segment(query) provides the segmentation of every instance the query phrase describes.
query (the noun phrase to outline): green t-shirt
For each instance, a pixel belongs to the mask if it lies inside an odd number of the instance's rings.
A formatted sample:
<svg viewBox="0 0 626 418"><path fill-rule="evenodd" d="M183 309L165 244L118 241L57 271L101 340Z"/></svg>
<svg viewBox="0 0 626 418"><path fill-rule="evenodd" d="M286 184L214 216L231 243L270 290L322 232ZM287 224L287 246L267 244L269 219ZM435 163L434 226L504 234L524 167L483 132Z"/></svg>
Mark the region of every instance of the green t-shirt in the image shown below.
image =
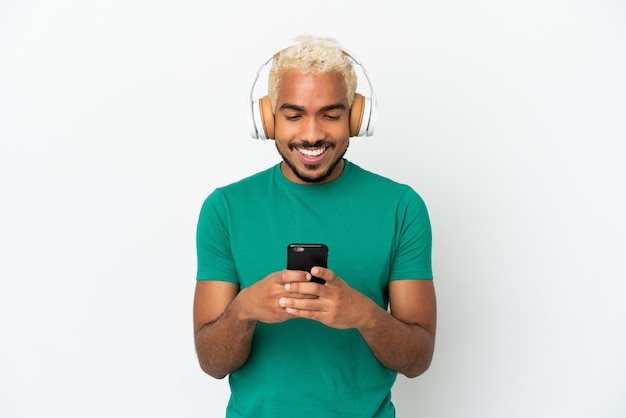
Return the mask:
<svg viewBox="0 0 626 418"><path fill-rule="evenodd" d="M412 188L367 171L347 160L342 174L332 182L321 184L298 184L285 179L279 165L212 192L202 206L197 229L198 280L218 280L238 283L243 288L286 266L287 246L292 243L325 243L329 248L328 267L351 286L369 297L386 310L388 303L388 281L404 279L432 279L431 258L431 230L427 210L422 199ZM232 394L227 409L227 417L317 417L391 417L395 415L390 391L398 373L379 363L357 330L337 330L308 319L294 319L278 324L257 323L251 353L244 366L228 375Z"/></svg>

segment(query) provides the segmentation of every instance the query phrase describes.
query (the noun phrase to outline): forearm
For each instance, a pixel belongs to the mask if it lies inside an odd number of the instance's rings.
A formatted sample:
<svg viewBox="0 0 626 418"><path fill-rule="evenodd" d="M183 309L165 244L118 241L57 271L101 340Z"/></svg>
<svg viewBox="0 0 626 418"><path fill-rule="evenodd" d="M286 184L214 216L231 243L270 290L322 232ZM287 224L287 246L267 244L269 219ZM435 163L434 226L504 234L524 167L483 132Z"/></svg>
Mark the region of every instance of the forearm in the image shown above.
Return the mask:
<svg viewBox="0 0 626 418"><path fill-rule="evenodd" d="M213 377L220 379L242 366L246 362L249 355L252 339L257 321L241 319L238 313L238 304L236 298L219 317L201 327L196 334L195 343L198 359L202 370Z"/></svg>
<svg viewBox="0 0 626 418"><path fill-rule="evenodd" d="M418 324L411 324L403 322L393 316L387 311L375 304L371 308L369 319L364 325L359 327L359 331L371 349L376 358L385 366L410 378L418 376L426 371L429 367L432 359L434 348L434 336Z"/></svg>

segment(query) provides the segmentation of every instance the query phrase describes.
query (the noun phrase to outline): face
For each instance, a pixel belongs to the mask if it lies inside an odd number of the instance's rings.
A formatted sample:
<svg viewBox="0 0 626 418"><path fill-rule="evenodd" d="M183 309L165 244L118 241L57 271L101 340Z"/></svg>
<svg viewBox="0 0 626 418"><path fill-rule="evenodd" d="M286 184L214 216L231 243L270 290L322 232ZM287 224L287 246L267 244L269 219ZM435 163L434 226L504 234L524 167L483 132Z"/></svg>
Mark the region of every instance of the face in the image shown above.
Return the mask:
<svg viewBox="0 0 626 418"><path fill-rule="evenodd" d="M275 111L275 138L276 146L284 161L281 166L282 172L288 179L297 183L322 183L334 180L341 174L344 164L343 157L349 145L349 111L345 87L340 74L335 72L319 74L303 73L298 70L287 70L281 75L280 88Z"/></svg>

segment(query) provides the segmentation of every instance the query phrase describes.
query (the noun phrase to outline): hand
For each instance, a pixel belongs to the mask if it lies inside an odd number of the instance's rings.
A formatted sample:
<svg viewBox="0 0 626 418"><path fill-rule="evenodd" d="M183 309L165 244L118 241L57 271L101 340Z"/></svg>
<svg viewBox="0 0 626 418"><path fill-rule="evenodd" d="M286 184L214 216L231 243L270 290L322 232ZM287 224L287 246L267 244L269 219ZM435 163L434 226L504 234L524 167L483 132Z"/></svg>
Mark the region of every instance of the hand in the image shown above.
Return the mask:
<svg viewBox="0 0 626 418"><path fill-rule="evenodd" d="M285 289L285 285L306 282L310 280L311 274L302 271L284 270L269 275L250 286L241 290L237 298L237 302L243 319L250 320L256 320L268 323L276 323L283 322L294 317L283 308L279 303L282 298L288 296L294 299L308 299L317 298L316 295L307 294L303 292L295 294L291 294Z"/></svg>
<svg viewBox="0 0 626 418"><path fill-rule="evenodd" d="M328 326L339 329L356 328L365 326L371 310L378 306L369 298L351 287L331 270L320 267L314 267L310 274L306 274L306 281L287 281L283 284L283 288L288 294L281 297L279 301L280 306L285 308L286 313L294 316L316 320ZM310 282L311 274L324 279L327 283L321 284ZM311 299L311 295L316 296Z"/></svg>

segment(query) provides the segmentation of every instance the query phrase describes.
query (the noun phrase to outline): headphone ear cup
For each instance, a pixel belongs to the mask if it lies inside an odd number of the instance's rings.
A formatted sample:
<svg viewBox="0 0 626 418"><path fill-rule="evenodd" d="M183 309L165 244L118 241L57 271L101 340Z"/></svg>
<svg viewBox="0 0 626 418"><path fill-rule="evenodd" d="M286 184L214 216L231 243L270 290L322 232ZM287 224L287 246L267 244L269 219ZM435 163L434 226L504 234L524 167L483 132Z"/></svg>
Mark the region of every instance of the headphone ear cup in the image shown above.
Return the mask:
<svg viewBox="0 0 626 418"><path fill-rule="evenodd" d="M356 92L350 112L349 128L351 137L371 136L374 130L372 112L373 111L371 99ZM250 130L253 138L262 139L275 139L275 128L274 115L269 96L265 96L257 101L253 102L252 109L252 113L253 125Z"/></svg>
<svg viewBox="0 0 626 418"><path fill-rule="evenodd" d="M260 99L252 102L252 110L250 132L252 138L264 140L269 139L274 139L274 116L270 101L269 96L265 96Z"/></svg>
<svg viewBox="0 0 626 418"><path fill-rule="evenodd" d="M373 132L373 126L369 126L372 122L371 118L372 106L371 99L355 92L355 95L352 106L350 110L350 136L353 137L370 136Z"/></svg>
<svg viewBox="0 0 626 418"><path fill-rule="evenodd" d="M265 134L265 139L275 139L275 134L274 115L269 96L265 96L260 99L259 103L259 107L260 111L262 127Z"/></svg>
<svg viewBox="0 0 626 418"><path fill-rule="evenodd" d="M356 92L350 111L349 128L351 137L359 136L358 135L360 131L363 120L364 100L364 96Z"/></svg>

